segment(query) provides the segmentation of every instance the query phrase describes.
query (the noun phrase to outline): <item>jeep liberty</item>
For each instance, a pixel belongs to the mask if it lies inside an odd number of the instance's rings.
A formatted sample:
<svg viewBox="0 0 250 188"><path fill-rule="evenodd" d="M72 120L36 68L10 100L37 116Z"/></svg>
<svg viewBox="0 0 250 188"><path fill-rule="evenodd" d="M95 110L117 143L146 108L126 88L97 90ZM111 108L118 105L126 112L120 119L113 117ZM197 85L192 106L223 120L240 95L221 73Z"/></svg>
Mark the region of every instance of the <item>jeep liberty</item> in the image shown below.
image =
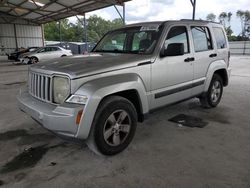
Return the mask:
<svg viewBox="0 0 250 188"><path fill-rule="evenodd" d="M220 102L224 87L228 85L230 73L229 62L230 57L228 41L222 25L216 23L204 21L181 20L177 21L153 22L133 24L108 32L100 41L89 56L77 56L51 60L43 63L35 64L29 67L28 89L17 96L20 109L28 114L45 128L63 137L85 140L90 148L97 153L105 155L114 155L122 151L129 145L133 138L136 130L137 122L143 122L145 115L157 108L195 97L199 98L202 106L206 108L216 107Z"/></svg>

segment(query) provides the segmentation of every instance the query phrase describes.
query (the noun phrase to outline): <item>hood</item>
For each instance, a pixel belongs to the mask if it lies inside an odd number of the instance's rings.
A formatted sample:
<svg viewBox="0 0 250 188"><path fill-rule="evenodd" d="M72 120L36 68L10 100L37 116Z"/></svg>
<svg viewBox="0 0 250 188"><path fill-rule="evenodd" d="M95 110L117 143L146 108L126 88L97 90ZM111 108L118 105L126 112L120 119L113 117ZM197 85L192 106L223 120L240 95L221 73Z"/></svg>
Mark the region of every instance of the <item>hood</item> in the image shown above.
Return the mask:
<svg viewBox="0 0 250 188"><path fill-rule="evenodd" d="M25 57L28 56L29 57L35 54L34 50L33 52L29 52L23 53L22 52L21 57Z"/></svg>
<svg viewBox="0 0 250 188"><path fill-rule="evenodd" d="M68 74L72 78L80 77L103 73L120 69L137 66L140 63L147 62L151 60L151 55L131 54L115 54L107 53L101 54L91 53L93 54L74 56L70 57L60 58L36 64L31 66L31 70L38 71L50 74L57 73Z"/></svg>

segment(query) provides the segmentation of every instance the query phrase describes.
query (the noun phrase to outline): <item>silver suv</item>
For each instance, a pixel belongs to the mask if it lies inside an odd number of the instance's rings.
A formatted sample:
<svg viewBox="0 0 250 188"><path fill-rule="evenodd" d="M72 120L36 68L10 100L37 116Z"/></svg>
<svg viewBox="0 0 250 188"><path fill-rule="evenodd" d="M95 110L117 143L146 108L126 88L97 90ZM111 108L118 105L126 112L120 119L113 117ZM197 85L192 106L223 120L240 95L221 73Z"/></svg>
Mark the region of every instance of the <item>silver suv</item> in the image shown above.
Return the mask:
<svg viewBox="0 0 250 188"><path fill-rule="evenodd" d="M227 86L230 74L229 63L230 56L228 42L223 28L220 24L203 21L180 20L182 21L175 21L140 23L126 26L122 28L108 32L95 47L89 56L81 56L59 59L29 66L29 86L27 91L19 93L18 99L21 110L27 113L44 127L60 136L73 138L87 141L88 146L94 151L106 155L113 155L119 153L127 147L135 134L137 122L142 122L145 115L149 113L154 109L194 97L199 97L202 107L211 108L218 106L222 96L223 87Z"/></svg>

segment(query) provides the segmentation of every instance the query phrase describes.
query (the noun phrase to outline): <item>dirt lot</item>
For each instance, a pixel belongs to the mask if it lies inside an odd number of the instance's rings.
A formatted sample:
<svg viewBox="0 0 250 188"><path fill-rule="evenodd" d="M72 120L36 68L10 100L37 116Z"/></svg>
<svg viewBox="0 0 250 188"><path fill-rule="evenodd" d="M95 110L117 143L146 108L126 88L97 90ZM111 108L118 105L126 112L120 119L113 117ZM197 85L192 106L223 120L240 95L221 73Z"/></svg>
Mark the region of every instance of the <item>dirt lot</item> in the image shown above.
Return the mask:
<svg viewBox="0 0 250 188"><path fill-rule="evenodd" d="M17 108L16 96L20 88L25 87L27 72L27 66L15 66L10 63L0 62L0 187L39 187L82 187L86 188L107 187L118 187L122 188L139 187L147 188L158 187L188 187L192 188L201 187L207 188L250 187L250 118L249 114L250 108L250 57L242 56L240 57L232 57L231 64L233 70L229 88L225 88L223 100L217 109L206 110L201 108L196 98L177 105L165 108L152 114L143 124L139 124L135 138L127 150L116 156L107 158L98 156L93 153L83 144L68 143L64 141L45 130L29 117ZM167 120L179 114L193 115L201 118L209 124L203 128L180 127L176 124Z"/></svg>

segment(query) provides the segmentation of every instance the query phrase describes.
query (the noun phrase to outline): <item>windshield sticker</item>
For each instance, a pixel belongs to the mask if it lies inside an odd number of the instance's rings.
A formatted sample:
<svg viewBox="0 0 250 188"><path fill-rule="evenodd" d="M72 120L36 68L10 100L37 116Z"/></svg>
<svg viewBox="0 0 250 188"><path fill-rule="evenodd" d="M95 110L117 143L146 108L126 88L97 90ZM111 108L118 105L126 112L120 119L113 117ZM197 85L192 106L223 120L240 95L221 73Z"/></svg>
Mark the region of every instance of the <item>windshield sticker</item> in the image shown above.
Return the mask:
<svg viewBox="0 0 250 188"><path fill-rule="evenodd" d="M157 26L154 25L150 26L142 26L140 30L141 31L158 31L159 27L159 25Z"/></svg>

